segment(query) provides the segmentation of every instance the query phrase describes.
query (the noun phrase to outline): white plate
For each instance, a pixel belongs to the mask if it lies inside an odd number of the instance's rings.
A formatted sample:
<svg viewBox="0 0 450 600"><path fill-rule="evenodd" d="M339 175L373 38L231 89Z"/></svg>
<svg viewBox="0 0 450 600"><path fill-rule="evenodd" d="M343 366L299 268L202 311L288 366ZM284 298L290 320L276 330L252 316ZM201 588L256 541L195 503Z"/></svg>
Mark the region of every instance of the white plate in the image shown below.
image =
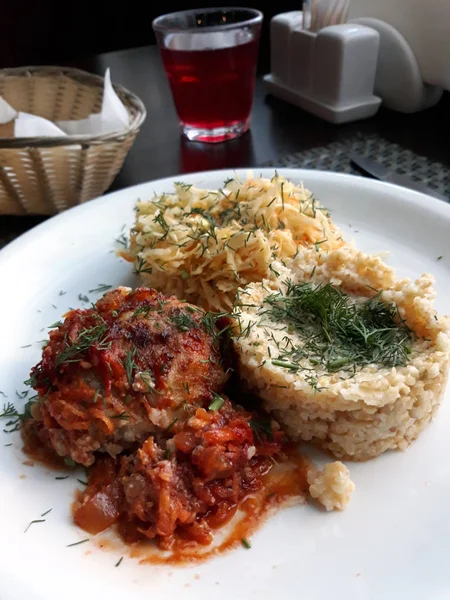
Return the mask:
<svg viewBox="0 0 450 600"><path fill-rule="evenodd" d="M66 545L88 537L72 524L69 512L77 477L55 481L55 473L38 466L25 466L18 434L0 434L0 599L5 600L67 600L85 598L134 599L165 598L169 599L224 600L324 598L425 600L450 598L450 404L448 396L436 419L406 452L392 452L365 464L348 464L357 489L346 512L327 514L308 506L287 509L274 516L253 536L251 550L241 548L203 564L184 567L140 565L123 551L100 550L90 542L70 548ZM113 254L114 240L133 223L135 200L170 190L173 179L165 179L116 192L57 216L19 238L0 253L0 332L0 388L14 403L32 366L40 359L40 340L47 336L47 328L71 306L80 306L79 293L87 294L94 301L99 295L88 291L100 284L134 284L130 266ZM390 261L401 275L416 277L426 270L437 276L438 310L450 314L450 207L424 195L370 180L332 173L280 169L281 174L298 182L302 181L331 211L348 238L353 237L361 249L372 252L391 251ZM231 174L228 170L182 176L185 182L216 188ZM25 534L26 525L52 507L44 523L33 524ZM115 564L122 554L126 557L117 569ZM273 171L264 168L262 175L271 176Z"/></svg>

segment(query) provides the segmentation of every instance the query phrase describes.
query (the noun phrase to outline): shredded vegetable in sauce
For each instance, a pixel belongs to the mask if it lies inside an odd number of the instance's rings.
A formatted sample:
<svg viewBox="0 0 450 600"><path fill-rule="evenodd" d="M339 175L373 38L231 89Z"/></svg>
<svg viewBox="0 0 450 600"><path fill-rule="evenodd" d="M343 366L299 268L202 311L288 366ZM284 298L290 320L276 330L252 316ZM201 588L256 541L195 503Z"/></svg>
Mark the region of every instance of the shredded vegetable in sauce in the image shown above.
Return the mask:
<svg viewBox="0 0 450 600"><path fill-rule="evenodd" d="M208 313L197 307L145 288L120 288L109 292L91 308L70 311L63 321L54 324L40 362L32 371L30 381L39 397L30 407L22 429L26 449L35 459L48 461L57 456L55 467L84 465L88 470L73 506L73 521L92 537L114 526L122 539L131 545L150 543L154 550L145 559L154 562L176 562L205 558L215 552L232 547L248 537L268 512L288 498L301 498L306 485L306 467L290 448L278 424L269 417L233 404L224 392L227 379L226 354L220 346L226 344L227 320L223 313Z"/></svg>

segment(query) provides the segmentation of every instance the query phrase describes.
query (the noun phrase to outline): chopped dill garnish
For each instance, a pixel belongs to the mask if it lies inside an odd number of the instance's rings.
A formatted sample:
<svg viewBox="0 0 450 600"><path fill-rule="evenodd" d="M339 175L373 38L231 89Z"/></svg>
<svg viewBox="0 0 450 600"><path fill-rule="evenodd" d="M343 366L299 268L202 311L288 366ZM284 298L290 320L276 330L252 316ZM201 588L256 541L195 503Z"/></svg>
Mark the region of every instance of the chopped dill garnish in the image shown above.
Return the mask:
<svg viewBox="0 0 450 600"><path fill-rule="evenodd" d="M158 214L154 217L153 222L159 224L164 233L163 237L159 239L162 240L166 238L170 228L166 221L165 222L164 213L162 212L158 212Z"/></svg>
<svg viewBox="0 0 450 600"><path fill-rule="evenodd" d="M121 234L120 234L118 238L115 238L116 243L117 243L125 248L129 247L128 246L128 240L125 234L123 233Z"/></svg>
<svg viewBox="0 0 450 600"><path fill-rule="evenodd" d="M76 462L72 459L68 457L65 457L64 460L64 464L69 467L76 467Z"/></svg>
<svg viewBox="0 0 450 600"><path fill-rule="evenodd" d="M35 519L30 522L24 531L25 534L33 524L45 522L47 520L45 519Z"/></svg>
<svg viewBox="0 0 450 600"><path fill-rule="evenodd" d="M324 238L324 239L318 241L314 243L316 251L317 252L319 252L319 246L324 243L328 241L328 238Z"/></svg>
<svg viewBox="0 0 450 600"><path fill-rule="evenodd" d="M188 331L192 328L196 326L196 321L192 318L190 314L188 314L182 310L173 312L169 319L180 331Z"/></svg>
<svg viewBox="0 0 450 600"><path fill-rule="evenodd" d="M206 332L210 335L216 340L220 337L225 334L231 330L231 323L227 321L230 316L229 313L223 312L212 312L208 311L202 316L201 321L205 328ZM225 318L226 318L226 322L224 322L224 327L219 330L217 326L219 320Z"/></svg>
<svg viewBox="0 0 450 600"><path fill-rule="evenodd" d="M191 188L193 184L187 184L181 181L177 181L173 183L175 187L179 187L183 189L185 191L189 191Z"/></svg>
<svg viewBox="0 0 450 600"><path fill-rule="evenodd" d="M276 271L271 262L269 265L269 270L273 272L275 276L279 277L280 275L280 273Z"/></svg>
<svg viewBox="0 0 450 600"><path fill-rule="evenodd" d="M96 325L81 330L76 339L69 344L66 339L66 347L56 358L56 366L69 362L78 362L83 359L77 355L82 354L95 344L98 350L105 350L109 347L108 336L108 328L105 322L103 320Z"/></svg>
<svg viewBox="0 0 450 600"><path fill-rule="evenodd" d="M89 485L88 484L88 482L77 478L77 481L81 484L85 486Z"/></svg>
<svg viewBox="0 0 450 600"><path fill-rule="evenodd" d="M145 268L145 266L146 262L144 258L140 256L138 256L136 262L135 268L134 270L134 274L138 275L144 273L152 274L152 267L149 267Z"/></svg>
<svg viewBox="0 0 450 600"><path fill-rule="evenodd" d="M187 382L183 382L182 386L187 395L191 395L190 394L189 384Z"/></svg>
<svg viewBox="0 0 450 600"><path fill-rule="evenodd" d="M136 363L135 363L134 359L136 352L136 348L131 349L133 350L127 350L127 351L125 359L125 369L129 385L132 386L133 382L133 371L136 367Z"/></svg>
<svg viewBox="0 0 450 600"><path fill-rule="evenodd" d="M314 391L314 393L317 393L326 388L319 386L318 378L314 375L313 375L309 373L305 375L305 380L310 386Z"/></svg>
<svg viewBox="0 0 450 600"><path fill-rule="evenodd" d="M280 189L282 204L282 208L284 212L285 206L284 189L284 183L283 181L280 185Z"/></svg>
<svg viewBox="0 0 450 600"><path fill-rule="evenodd" d="M147 386L148 392L152 392L152 394L155 390L155 382L154 378L152 374L149 370L145 371L140 372L139 376L143 383Z"/></svg>
<svg viewBox="0 0 450 600"><path fill-rule="evenodd" d="M55 480L65 480L70 477L68 476L70 475L65 475L67 476L57 476L56 475Z"/></svg>
<svg viewBox="0 0 450 600"><path fill-rule="evenodd" d="M96 389L93 399L93 403L96 403L98 398L99 394L101 394L101 389L100 387Z"/></svg>
<svg viewBox="0 0 450 600"><path fill-rule="evenodd" d="M32 387L36 386L37 382L36 375L35 376L34 374L30 376L30 378L24 381L24 385L28 385L26 386Z"/></svg>
<svg viewBox="0 0 450 600"><path fill-rule="evenodd" d="M121 557L120 558L115 565L115 567L119 567L123 560L123 556Z"/></svg>
<svg viewBox="0 0 450 600"><path fill-rule="evenodd" d="M90 301L87 295L81 294L82 293L78 294L78 298L81 302L85 303L89 303Z"/></svg>
<svg viewBox="0 0 450 600"><path fill-rule="evenodd" d="M0 411L0 419L9 419L4 428L3 431L8 434L19 430L23 421L30 416L30 408L32 403L33 405L33 400L29 400L25 405L23 413L19 413L15 406L10 402L3 405L2 413ZM19 398L24 398L24 395L18 395Z"/></svg>
<svg viewBox="0 0 450 600"><path fill-rule="evenodd" d="M213 411L218 411L223 406L225 399L220 396L214 392L213 393L213 401L209 404L208 409L208 410Z"/></svg>
<svg viewBox="0 0 450 600"><path fill-rule="evenodd" d="M49 328L47 329L57 328L61 327L63 324L63 322L61 321L57 321L46 328Z"/></svg>
<svg viewBox="0 0 450 600"><path fill-rule="evenodd" d="M155 308L148 304L149 305L143 305L139 307L133 312L132 317L132 318L136 318L140 315L141 315L145 318L147 318L149 314Z"/></svg>
<svg viewBox="0 0 450 600"><path fill-rule="evenodd" d="M165 428L164 433L165 433L169 432L172 428L177 422L179 419L177 417Z"/></svg>
<svg viewBox="0 0 450 600"><path fill-rule="evenodd" d="M316 211L315 206L316 200L314 196L312 194L311 199L311 210L313 218L316 218Z"/></svg>
<svg viewBox="0 0 450 600"><path fill-rule="evenodd" d="M20 417L18 416L20 416L15 407L11 402L7 402L9 403L3 405L3 409L1 413L0 414L0 418Z"/></svg>
<svg viewBox="0 0 450 600"><path fill-rule="evenodd" d="M111 419L126 420L130 419L130 417L124 410L122 413L115 415L114 415L110 417Z"/></svg>
<svg viewBox="0 0 450 600"><path fill-rule="evenodd" d="M260 314L266 314L276 323L288 323L288 333L296 333L301 341L296 344L289 336L277 343L279 355L271 364L293 370L308 368L305 361L314 366L320 366L329 373L341 370L352 370L370 364L378 364L389 368L404 365L411 351L411 343L414 337L411 331L400 317L396 305L382 301L380 292L370 298L354 302L347 294L329 284L316 284L310 283L294 284L288 281L286 294L276 293L269 295L264 302L270 307L263 309ZM317 389L317 380L310 376L309 381L313 388Z"/></svg>
<svg viewBox="0 0 450 600"><path fill-rule="evenodd" d="M104 292L112 288L112 285L104 284L99 283L97 288L91 289L90 288L89 293L99 293Z"/></svg>
<svg viewBox="0 0 450 600"><path fill-rule="evenodd" d="M288 369L295 370L296 372L299 368L299 365L294 363L280 360L273 359L272 361L271 361L273 365Z"/></svg>
<svg viewBox="0 0 450 600"><path fill-rule="evenodd" d="M273 439L273 435L271 421L271 417L261 417L257 418L254 418L249 421L249 424L255 436L259 443L263 442L264 438L270 441L274 440Z"/></svg>
<svg viewBox="0 0 450 600"><path fill-rule="evenodd" d="M251 548L251 544L250 543L246 538L242 538L241 541L242 546L246 549L250 549Z"/></svg>
<svg viewBox="0 0 450 600"><path fill-rule="evenodd" d="M32 344L28 344L26 345L20 346L21 349L28 348L32 346Z"/></svg>
<svg viewBox="0 0 450 600"><path fill-rule="evenodd" d="M85 543L89 541L89 538L86 538L86 539L76 542L69 544L65 547L71 547L79 545Z"/></svg>
<svg viewBox="0 0 450 600"><path fill-rule="evenodd" d="M52 511L52 508L49 509L43 513L42 512L41 517L44 517Z"/></svg>

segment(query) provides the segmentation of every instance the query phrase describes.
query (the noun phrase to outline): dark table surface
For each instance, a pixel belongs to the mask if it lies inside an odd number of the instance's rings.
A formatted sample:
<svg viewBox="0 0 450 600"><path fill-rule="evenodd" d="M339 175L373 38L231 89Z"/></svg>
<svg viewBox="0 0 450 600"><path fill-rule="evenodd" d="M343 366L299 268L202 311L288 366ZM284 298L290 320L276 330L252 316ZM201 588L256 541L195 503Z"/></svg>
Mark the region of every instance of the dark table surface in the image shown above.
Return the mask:
<svg viewBox="0 0 450 600"><path fill-rule="evenodd" d="M71 65L103 75L106 68L110 66L113 82L122 84L141 97L147 108L147 118L122 168L111 189L118 189L154 179L183 173L214 169L258 166L270 161L275 164L283 155L315 148L359 134L363 135L377 133L387 140L435 160L450 164L449 122L450 118L450 94L446 94L435 108L411 115L402 114L383 109L372 119L344 125L332 125L278 99L266 96L262 80L263 72L258 75L251 121L251 130L241 138L220 144L201 144L187 141L180 136L177 119L165 73L156 47L150 46L103 54L78 61ZM42 217L2 217L0 219L0 239L11 239L43 220Z"/></svg>

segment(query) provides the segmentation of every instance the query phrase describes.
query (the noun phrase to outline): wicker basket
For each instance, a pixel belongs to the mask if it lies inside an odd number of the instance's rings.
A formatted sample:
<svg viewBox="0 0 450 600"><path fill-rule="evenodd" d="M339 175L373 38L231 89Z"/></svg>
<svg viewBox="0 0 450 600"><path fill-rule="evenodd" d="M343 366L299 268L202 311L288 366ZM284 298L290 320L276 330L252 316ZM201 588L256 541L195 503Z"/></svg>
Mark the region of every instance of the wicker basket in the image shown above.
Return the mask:
<svg viewBox="0 0 450 600"><path fill-rule="evenodd" d="M120 169L146 115L145 107L139 98L120 86L113 86L130 114L130 126L124 131L99 135L80 135L61 138L39 137L22 138L0 137L0 214L9 215L38 214L53 214L98 196L107 190ZM53 121L85 118L91 113L100 112L104 79L101 77L71 68L49 67L27 67L0 70L0 95L17 110L38 115Z"/></svg>

